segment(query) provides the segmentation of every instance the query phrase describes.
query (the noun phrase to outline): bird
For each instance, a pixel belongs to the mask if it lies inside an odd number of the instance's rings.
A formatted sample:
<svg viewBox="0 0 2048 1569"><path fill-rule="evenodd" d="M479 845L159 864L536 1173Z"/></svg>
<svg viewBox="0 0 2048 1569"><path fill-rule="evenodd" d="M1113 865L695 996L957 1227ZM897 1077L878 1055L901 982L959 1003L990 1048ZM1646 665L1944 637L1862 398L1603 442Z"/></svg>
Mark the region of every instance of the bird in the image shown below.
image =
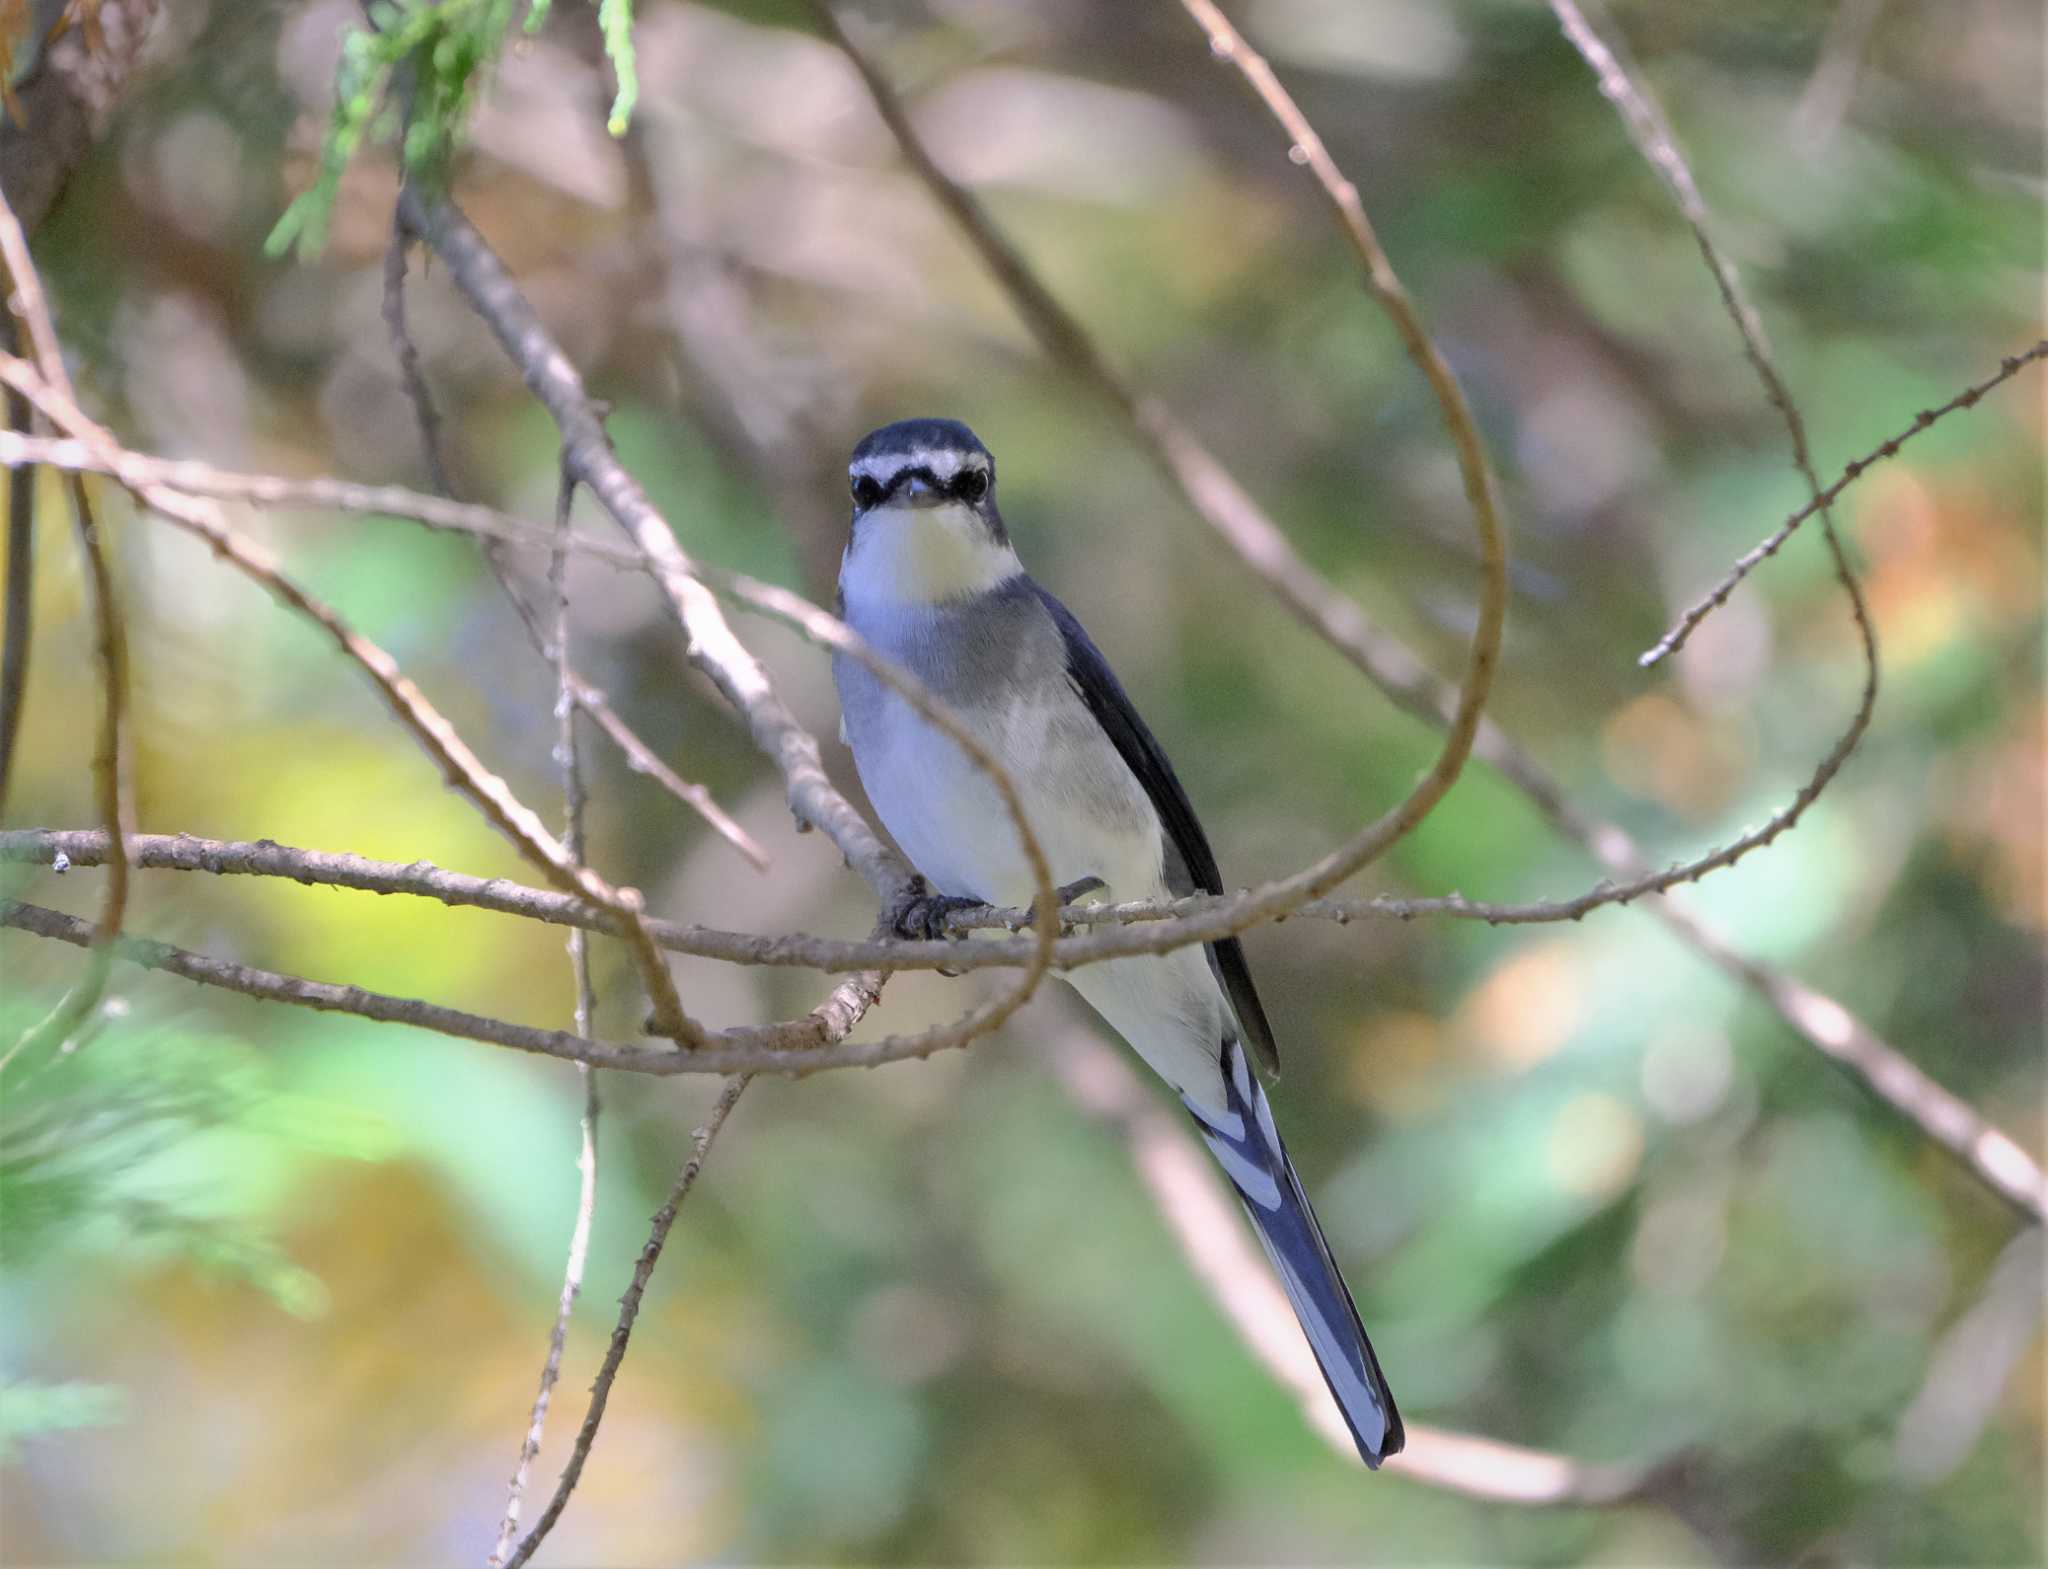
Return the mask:
<svg viewBox="0 0 2048 1569"><path fill-rule="evenodd" d="M873 651L919 678L1005 769L1056 878L1104 898L1141 901L1224 891L1215 856L1174 769L1099 648L1069 609L1026 573L998 509L995 458L965 423L920 417L881 426L856 444L849 465L851 524L838 583L838 614ZM1257 1231L1364 1462L1372 1470L1404 1445L1403 1422L1350 1293L1282 1143L1254 1061L1277 1073L1278 1049L1238 939L1098 962L1063 977L1181 1099ZM832 660L845 740L871 804L920 877L897 915L904 936L938 936L956 908L1029 905L1037 885L1009 813L986 771L869 666L841 650Z"/></svg>

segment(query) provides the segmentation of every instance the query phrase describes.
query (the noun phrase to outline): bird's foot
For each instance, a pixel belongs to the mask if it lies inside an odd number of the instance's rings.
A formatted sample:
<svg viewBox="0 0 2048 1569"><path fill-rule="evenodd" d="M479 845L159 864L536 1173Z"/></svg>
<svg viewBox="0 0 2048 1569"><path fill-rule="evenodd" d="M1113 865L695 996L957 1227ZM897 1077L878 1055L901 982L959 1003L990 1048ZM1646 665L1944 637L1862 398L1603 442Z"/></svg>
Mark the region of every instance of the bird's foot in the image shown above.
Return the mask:
<svg viewBox="0 0 2048 1569"><path fill-rule="evenodd" d="M938 940L949 936L945 924L948 916L960 910L983 907L984 901L970 897L934 893L922 876L914 876L906 887L890 917L893 928L904 938L914 940Z"/></svg>

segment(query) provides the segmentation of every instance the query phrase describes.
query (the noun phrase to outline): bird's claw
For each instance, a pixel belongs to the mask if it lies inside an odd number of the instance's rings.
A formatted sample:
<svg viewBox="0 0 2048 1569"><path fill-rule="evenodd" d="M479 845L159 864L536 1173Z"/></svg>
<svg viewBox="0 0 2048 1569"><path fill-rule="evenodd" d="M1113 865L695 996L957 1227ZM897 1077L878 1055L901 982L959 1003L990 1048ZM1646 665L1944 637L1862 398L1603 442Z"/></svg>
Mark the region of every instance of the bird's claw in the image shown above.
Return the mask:
<svg viewBox="0 0 2048 1569"><path fill-rule="evenodd" d="M939 940L949 936L945 924L948 917L958 910L982 907L983 901L976 898L935 893L921 876L915 876L907 885L891 915L891 923L899 935L909 940Z"/></svg>
<svg viewBox="0 0 2048 1569"><path fill-rule="evenodd" d="M947 918L960 910L985 907L985 901L973 897L940 894L932 891L922 876L914 876L905 887L891 916L891 924L899 935L909 940L938 940L956 937L947 928ZM1100 876L1088 875L1055 889L1055 904L1063 908L1087 894L1104 889L1107 885ZM1018 929L1030 929L1036 920L1035 912L1026 914ZM1068 928L1062 923L1063 934Z"/></svg>

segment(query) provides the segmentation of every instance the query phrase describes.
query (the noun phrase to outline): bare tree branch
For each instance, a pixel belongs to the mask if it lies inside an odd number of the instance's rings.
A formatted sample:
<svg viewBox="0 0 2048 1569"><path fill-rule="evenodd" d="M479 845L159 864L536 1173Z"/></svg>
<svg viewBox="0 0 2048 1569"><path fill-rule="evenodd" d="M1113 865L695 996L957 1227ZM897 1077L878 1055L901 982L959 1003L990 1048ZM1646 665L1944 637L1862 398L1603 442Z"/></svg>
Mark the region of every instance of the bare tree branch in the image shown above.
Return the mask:
<svg viewBox="0 0 2048 1569"><path fill-rule="evenodd" d="M2048 338L2002 360L1998 371L1962 391L1942 405L1918 412L1910 426L1846 466L1839 477L1808 503L1790 515L1777 530L1738 559L1710 593L1688 608L1658 643L1639 657L1642 665L1652 665L1683 647L1697 625L1727 600L1737 585L1765 560L1778 552L1800 524L1835 500L1872 465L1894 456L1906 442L1955 411L1972 408L1987 394L2048 354Z"/></svg>
<svg viewBox="0 0 2048 1569"><path fill-rule="evenodd" d="M1698 915L1660 898L1648 906L1693 951L1754 992L1808 1043L1957 1160L1972 1177L2034 1222L2048 1214L2048 1178L2016 1142L1927 1075L1836 1000L1745 956ZM569 895L446 871L423 861L401 864L282 846L273 842L235 843L175 835L130 835L127 848L137 868L284 877L304 884L417 896L552 923L615 931L615 917ZM788 933L764 936L648 919L650 934L665 949L738 964L856 972L813 1016L859 1015L872 1003L882 975L897 970L1013 967L1031 962L1032 945L1021 941L919 942L896 939L885 922L863 943ZM0 862L93 867L104 863L108 840L97 831L0 830ZM1346 921L1364 916L1472 915L1490 908L1456 900L1311 900L1291 916ZM1132 918L1151 907L1075 905L1060 910L1061 925ZM1062 937L1054 949L1054 967L1064 970L1108 956L1094 950L1092 937ZM1024 912L960 912L966 921L1022 924ZM1625 840L1606 848L1622 858L1635 852ZM844 1039L849 1023L819 1045ZM1206 910L1222 900L1187 901Z"/></svg>
<svg viewBox="0 0 2048 1569"><path fill-rule="evenodd" d="M436 493L453 500L457 493L448 473L441 442L441 417L406 319L405 284L410 237L394 217L391 237L385 255L381 312L407 397L414 412L430 481Z"/></svg>
<svg viewBox="0 0 2048 1569"><path fill-rule="evenodd" d="M685 1073L723 1074L765 1072L802 1076L839 1067L871 1067L967 1045L972 1037L961 1027L852 1045L844 1042L873 998L861 990L862 976L841 984L818 1008L799 1020L713 1032L702 1049L676 1051L583 1038L569 1032L536 1028L422 1001L267 971L126 934L113 944L115 956L127 962L258 999L421 1028L437 1033L597 1067L663 1076ZM0 925L87 949L93 944L94 927L80 919L30 903L0 900Z"/></svg>
<svg viewBox="0 0 2048 1569"><path fill-rule="evenodd" d="M577 1485L605 1413L610 1391L626 1352L641 1301L680 1208L697 1179L712 1146L738 1099L752 1080L743 1074L725 1082L704 1125L695 1131L692 1146L662 1207L658 1210L621 1303L621 1313L593 1388L586 1416L553 1497L531 1531L505 1563L505 1569L521 1569L556 1524Z"/></svg>
<svg viewBox="0 0 2048 1569"><path fill-rule="evenodd" d="M133 492L159 484L193 495L242 501L257 506L316 509L401 519L438 531L457 533L535 552L552 550L544 532L510 514L485 506L459 502L393 485L363 485L321 477L301 480L228 472L195 460L162 460L122 448L105 455L70 437L44 438L0 430L0 466L42 465L67 471L108 474ZM625 755L632 770L647 775L700 816L753 864L765 871L770 859L758 842L721 808L706 788L679 775L617 714L604 691L571 671L573 698ZM638 550L577 534L568 545L572 553L607 562L622 569L646 570L646 559Z"/></svg>
<svg viewBox="0 0 2048 1569"><path fill-rule="evenodd" d="M268 552L230 527L216 504L160 485L143 485L137 494L151 510L209 542L214 550L286 606L321 628L368 676L399 719L449 779L523 853L557 883L620 914L664 1030L678 1040L695 1040L700 1029L685 1013L657 949L645 933L642 903L636 890L614 888L595 872L574 862L531 810L519 802L503 779L487 770L462 738L382 648L357 633L333 610L286 574ZM118 444L77 407L76 403L19 360L0 355L0 378L24 393L55 426L106 452Z"/></svg>
<svg viewBox="0 0 2048 1569"><path fill-rule="evenodd" d="M5 821L7 796L25 704L34 615L35 517L35 472L12 471L8 489L8 524L5 570L4 628L0 628L0 823ZM31 427L32 408L20 393L10 388L6 392L8 434L26 438ZM1 319L0 348L18 353L19 335L11 315Z"/></svg>
<svg viewBox="0 0 2048 1569"><path fill-rule="evenodd" d="M382 312L406 393L414 412L434 491L451 501L456 495L441 441L442 418L427 379L419 350L408 328L405 301L407 231L394 219L392 238L386 252ZM768 864L765 852L712 798L707 790L682 779L611 708L604 694L572 670L567 677L573 700L587 709L626 754L633 769L659 781L761 870ZM551 638L518 585L496 531L477 535L484 559L542 658L555 662ZM568 536L565 523L556 530L550 545L550 562L560 561ZM631 556L644 569L644 557Z"/></svg>
<svg viewBox="0 0 2048 1569"><path fill-rule="evenodd" d="M82 474L68 477L75 532L90 588L101 704L92 768L96 803L106 837L108 874L86 971L43 1020L34 1025L0 1057L0 1071L25 1052L31 1062L64 1045L93 1012L104 993L127 904L130 868L124 838L133 827L128 786L129 746L127 731L128 667L126 635L112 577ZM5 193L0 191L0 258L9 276L9 304L46 377L68 391L69 382L56 332L29 250L27 238Z"/></svg>
<svg viewBox="0 0 2048 1569"><path fill-rule="evenodd" d="M1876 635L1865 597L1838 531L1809 450L1803 417L1776 364L1760 318L1744 292L1737 271L1713 236L1710 215L1689 167L1661 113L1590 26L1574 0L1551 0L1552 9L1570 40L1593 69L1602 92L1617 107L1635 145L1672 191L1766 396L1785 425L1795 465L1817 510L1836 576L1848 599L1864 662L1864 682L1851 721L1792 800L1761 827L1701 862L1703 870L1729 864L1793 826L1823 791L1861 741L1873 714L1881 678Z"/></svg>
<svg viewBox="0 0 2048 1569"><path fill-rule="evenodd" d="M594 494L641 548L684 629L689 659L714 682L743 717L756 744L784 775L790 804L800 823L824 830L881 901L893 900L908 878L904 867L826 776L817 744L784 705L760 663L735 637L720 608L637 481L621 466L577 373L494 254L462 215L446 202L429 207L410 187L400 201L399 218L409 232L426 240L442 258L451 276L557 422L571 473Z"/></svg>
<svg viewBox="0 0 2048 1569"><path fill-rule="evenodd" d="M61 1048L90 1017L104 994L128 902L130 864L125 842L132 829L126 722L128 675L125 632L82 476L72 475L70 485L75 524L92 591L96 657L100 676L101 716L92 769L109 872L98 918L91 936L87 969L49 1014L0 1055L0 1072L20 1057L32 1063ZM0 216L5 214L4 199L0 199Z"/></svg>
<svg viewBox="0 0 2048 1569"><path fill-rule="evenodd" d="M580 1126L578 1207L565 1262L564 1277L538 1387L511 1481L497 1541L486 1563L493 1569L504 1563L517 1538L521 1506L532 1463L539 1453L551 1394L558 1377L571 1316L581 1288L595 1210L597 1183L597 1136L600 1106L596 1069L578 1065L585 1100ZM573 486L565 474L558 488L556 548L551 557L549 579L555 602L553 652L557 685L556 752L565 805L564 847L580 862L585 856L584 812L588 801L581 772L569 662L569 599L565 582ZM591 1039L596 1005L586 934L581 928L571 928L567 943L574 1000L575 1034Z"/></svg>
<svg viewBox="0 0 2048 1569"><path fill-rule="evenodd" d="M1740 954L1706 924L1679 906L1666 904L1658 910L1665 922L1724 970L1769 1003L1813 1047L1926 1138L1955 1159L1963 1170L2033 1225L2048 1221L2048 1180L2039 1164L2013 1139L1932 1078L1832 998Z"/></svg>

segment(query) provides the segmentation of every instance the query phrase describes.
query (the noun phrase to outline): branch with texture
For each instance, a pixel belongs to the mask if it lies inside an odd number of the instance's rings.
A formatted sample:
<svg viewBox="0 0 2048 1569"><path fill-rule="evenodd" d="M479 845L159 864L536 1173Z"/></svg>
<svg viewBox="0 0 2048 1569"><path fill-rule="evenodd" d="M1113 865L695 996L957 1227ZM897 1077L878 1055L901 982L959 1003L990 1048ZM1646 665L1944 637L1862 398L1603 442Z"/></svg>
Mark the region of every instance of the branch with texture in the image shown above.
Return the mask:
<svg viewBox="0 0 2048 1569"><path fill-rule="evenodd" d="M577 1485L605 1413L609 1395L625 1355L644 1293L681 1207L700 1174L712 1146L750 1079L743 1075L726 1081L704 1125L694 1132L692 1146L662 1207L658 1210L621 1303L621 1312L593 1387L586 1415L553 1497L531 1531L505 1562L505 1569L516 1569L525 1564L556 1524Z"/></svg>
<svg viewBox="0 0 2048 1569"><path fill-rule="evenodd" d="M1850 722L1791 801L1758 829L1703 860L1704 870L1731 864L1748 850L1763 846L1798 822L1859 745L1873 715L1881 678L1876 632L1864 594L1832 516L1829 499L1813 463L1801 412L1778 368L1760 318L1743 289L1738 272L1713 235L1711 216L1688 164L1660 111L1591 27L1574 0L1550 0L1564 32L1595 72L1602 94L1616 105L1635 145L1672 191L1765 395L1785 426L1794 463L1818 516L1835 575L1848 601L1864 665L1864 681ZM1662 657L1653 650L1643 662Z"/></svg>
<svg viewBox="0 0 2048 1569"><path fill-rule="evenodd" d="M442 418L428 382L422 358L407 323L405 287L408 234L395 218L386 254L382 311L403 385L414 413L431 482L439 495L454 500L455 490L441 442ZM762 871L768 866L766 852L715 802L705 788L689 783L660 761L652 749L611 708L604 694L572 670L566 673L566 700L584 707L623 751L634 770L656 779ZM541 657L558 664L552 639L515 580L506 550L493 535L478 535L482 556ZM552 573L560 572L569 535L567 515L559 519L548 550Z"/></svg>
<svg viewBox="0 0 2048 1569"><path fill-rule="evenodd" d="M1950 414L1975 407L1983 397L2048 355L2048 339L2042 339L2023 351L2003 358L1998 371L1971 385L1941 405L1918 412L1911 425L1870 452L1846 465L1840 476L1805 505L1791 513L1778 529L1736 560L1714 589L1687 609L1659 641L1639 657L1642 665L1653 665L1683 647L1696 627L1727 600L1735 589L1759 564L1776 554L1802 523L1833 502L1872 465L1895 456L1904 444Z"/></svg>
<svg viewBox="0 0 2048 1569"><path fill-rule="evenodd" d="M24 1054L31 1063L64 1045L91 1016L104 993L127 906L130 868L124 840L133 827L129 787L128 691L129 685L126 634L109 564L83 476L72 474L68 484L74 527L92 602L94 656L100 687L100 717L92 763L93 790L106 839L108 873L86 971L43 1020L32 1026L0 1058L0 1070ZM0 255L9 277L9 303L22 336L33 347L44 376L68 391L69 383L57 337L23 231L4 191L0 191Z"/></svg>
<svg viewBox="0 0 2048 1569"><path fill-rule="evenodd" d="M433 530L496 542L511 548L547 553L553 548L547 534L515 516L487 506L454 501L393 485L365 485L324 477L304 479L230 472L196 460L164 460L123 448L104 454L73 438L32 436L0 429L0 467L45 466L63 471L108 474L134 493L156 484L197 496L240 501L258 507L296 508L398 518ZM630 769L649 777L693 811L759 869L769 865L767 851L720 806L705 787L680 776L620 717L604 691L572 671L572 697L626 757ZM570 543L570 552L629 570L646 570L646 560L638 550L577 534Z"/></svg>
<svg viewBox="0 0 2048 1569"><path fill-rule="evenodd" d="M135 494L150 510L205 540L219 557L231 563L287 607L315 624L369 677L396 716L459 791L530 860L558 884L614 911L622 920L665 1035L688 1042L702 1034L699 1026L686 1015L657 949L645 933L642 905L637 890L614 888L595 872L576 863L499 776L493 775L385 650L356 632L335 611L288 576L268 552L230 527L216 504L160 485L143 485ZM18 359L0 355L0 379L19 390L58 428L109 455L119 444L79 409L75 402Z"/></svg>
<svg viewBox="0 0 2048 1569"><path fill-rule="evenodd" d="M519 1450L496 1543L487 1561L489 1569L502 1565L516 1542L523 1499L531 1467L541 1447L548 1409L564 1353L569 1323L581 1289L596 1206L598 1125L601 1109L596 1071L585 1064L578 1066L584 1094L578 1161L578 1200L555 1317L527 1427ZM569 598L566 585L567 549L573 488L565 477L557 489L556 546L550 557L549 581L555 604L552 650L556 679L556 755L564 801L564 845L574 858L584 859L586 792L581 769L569 664ZM597 1000L591 974L588 939L581 928L571 928L567 941L576 1035L586 1039L592 1037Z"/></svg>
<svg viewBox="0 0 2048 1569"><path fill-rule="evenodd" d="M1834 999L1741 954L1700 917L1663 899L1648 907L1697 953L1754 992L1827 1059L1960 1162L1970 1175L2033 1221L2048 1212L2048 1180L2019 1144L1931 1078ZM136 868L287 878L305 884L414 896L551 923L615 932L615 917L569 895L447 871L423 861L395 863L279 845L148 834L129 836L128 851ZM882 976L895 970L996 968L1030 964L1034 945L1016 940L918 942L897 938L886 920L863 943L798 934L750 934L648 919L649 932L664 949L739 964L854 973L809 1017L843 1022L821 1031L818 1046L841 1041L877 995ZM88 867L104 864L109 840L99 831L0 830L0 862ZM1347 921L1366 914L1401 918L1474 913L1448 900L1323 900L1302 905L1291 917ZM544 1040L536 1044L513 1027L458 1014L464 1025L443 1032L563 1056ZM1062 937L1053 949L1053 965L1063 970L1104 957L1091 937ZM1062 926L1098 919L1127 919L1151 907L1070 905L1060 911ZM959 912L959 920L1019 924L1025 912ZM443 1028L427 1018L406 1016L395 1021ZM814 1059L794 1071L838 1064ZM513 1032L518 1038L478 1032L487 1027ZM1613 852L1633 853L1625 841Z"/></svg>
<svg viewBox="0 0 2048 1569"><path fill-rule="evenodd" d="M715 598L676 543L674 532L618 458L577 373L494 253L451 203L426 204L410 187L401 198L398 217L407 230L433 246L455 282L554 419L561 434L565 465L637 543L684 630L688 659L718 687L746 723L757 746L774 762L784 778L790 805L799 822L825 832L881 901L896 899L909 874L857 811L832 784L823 767L817 742L789 712L757 658L735 637Z"/></svg>
<svg viewBox="0 0 2048 1569"><path fill-rule="evenodd" d="M452 1037L511 1048L564 1061L659 1076L764 1072L800 1076L833 1068L877 1066L967 1045L970 1039L960 1028L856 1044L845 1040L875 998L858 975L839 985L819 1006L800 1019L711 1032L704 1047L685 1052L583 1038L570 1032L537 1028L427 1002L278 973L125 934L112 945L117 959L251 998L420 1028ZM93 944L93 926L75 917L21 900L0 901L0 926L84 948Z"/></svg>

